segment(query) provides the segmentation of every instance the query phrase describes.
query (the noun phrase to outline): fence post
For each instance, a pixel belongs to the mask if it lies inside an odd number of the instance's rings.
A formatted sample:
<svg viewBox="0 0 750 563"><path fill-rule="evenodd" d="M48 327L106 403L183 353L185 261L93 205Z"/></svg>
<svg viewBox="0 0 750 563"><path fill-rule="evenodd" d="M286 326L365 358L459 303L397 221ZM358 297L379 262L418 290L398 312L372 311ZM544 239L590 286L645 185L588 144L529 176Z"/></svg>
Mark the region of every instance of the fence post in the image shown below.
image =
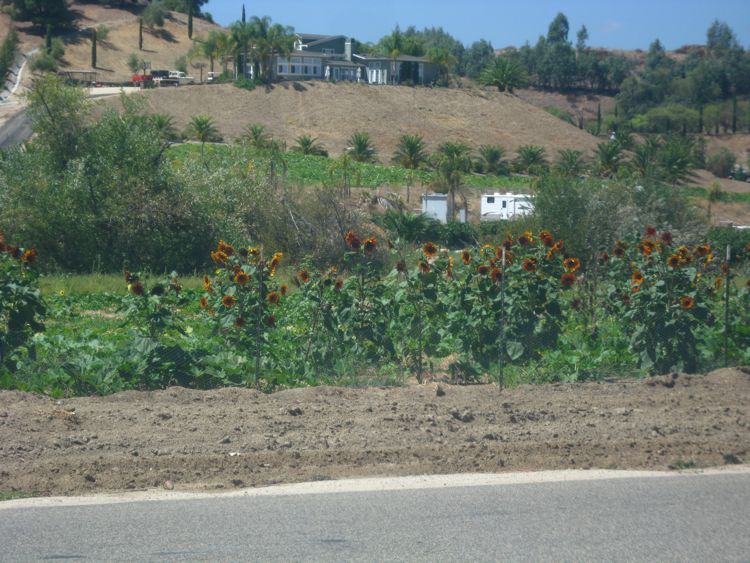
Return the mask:
<svg viewBox="0 0 750 563"><path fill-rule="evenodd" d="M501 267L500 290L501 298L500 302L501 310L500 336L499 341L499 371L498 384L500 391L504 386L504 356L505 346L504 342L505 322L504 289L505 281L506 250L504 244L502 247Z"/></svg>
<svg viewBox="0 0 750 563"><path fill-rule="evenodd" d="M264 257L264 247L261 243L260 251L259 268L259 292L258 312L256 319L255 342L256 351L255 364L255 386L259 388L259 381L261 366L261 351L262 329L264 306L264 270L265 266Z"/></svg>
<svg viewBox="0 0 750 563"><path fill-rule="evenodd" d="M724 368L728 367L729 325L729 297L731 276L730 273L731 245L727 243L726 252L725 285L724 306L725 310L724 321Z"/></svg>

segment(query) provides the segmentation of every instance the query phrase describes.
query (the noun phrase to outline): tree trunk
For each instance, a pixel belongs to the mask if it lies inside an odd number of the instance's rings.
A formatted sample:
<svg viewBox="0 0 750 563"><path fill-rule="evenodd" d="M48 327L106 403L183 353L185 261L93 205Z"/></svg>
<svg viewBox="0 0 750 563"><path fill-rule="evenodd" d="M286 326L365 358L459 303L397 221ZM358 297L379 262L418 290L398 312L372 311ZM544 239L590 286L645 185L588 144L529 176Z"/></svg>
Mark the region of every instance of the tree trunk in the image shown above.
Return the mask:
<svg viewBox="0 0 750 563"><path fill-rule="evenodd" d="M92 35L91 60L91 64L92 68L97 68L97 34L96 29L92 30Z"/></svg>
<svg viewBox="0 0 750 563"><path fill-rule="evenodd" d="M138 18L139 26L139 50L143 50L143 22L142 18Z"/></svg>

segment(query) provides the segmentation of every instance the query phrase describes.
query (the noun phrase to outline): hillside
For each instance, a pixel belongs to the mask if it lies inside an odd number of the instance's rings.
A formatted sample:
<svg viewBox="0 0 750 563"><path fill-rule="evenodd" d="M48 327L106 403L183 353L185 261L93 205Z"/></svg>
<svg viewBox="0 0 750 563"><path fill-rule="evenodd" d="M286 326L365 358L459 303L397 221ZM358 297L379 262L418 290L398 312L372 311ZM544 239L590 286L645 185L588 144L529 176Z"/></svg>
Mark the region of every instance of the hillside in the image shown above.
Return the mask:
<svg viewBox="0 0 750 563"><path fill-rule="evenodd" d="M147 91L145 96L152 111L173 114L179 127L186 125L192 115L204 114L212 116L225 139L232 140L241 135L247 124L264 124L268 133L293 145L295 138L303 134L313 134L332 154L338 154L346 148L347 140L355 130L369 132L383 161L389 160L401 134L421 134L431 150L444 141L462 142L474 147L490 143L504 146L510 157L521 145L536 144L544 147L550 157L555 157L559 148L574 147L587 152L593 150L597 143L596 138L529 104L514 96L481 90L434 89L319 82L293 82L247 91L230 85L200 86Z"/></svg>

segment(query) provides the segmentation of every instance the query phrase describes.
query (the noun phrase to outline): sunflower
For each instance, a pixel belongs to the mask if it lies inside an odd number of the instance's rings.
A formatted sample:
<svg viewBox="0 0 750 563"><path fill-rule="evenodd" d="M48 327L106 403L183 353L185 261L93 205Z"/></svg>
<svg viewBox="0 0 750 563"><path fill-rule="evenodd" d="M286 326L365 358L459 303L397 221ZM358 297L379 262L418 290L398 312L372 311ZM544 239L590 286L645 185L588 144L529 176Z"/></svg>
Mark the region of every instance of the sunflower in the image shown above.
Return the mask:
<svg viewBox="0 0 750 563"><path fill-rule="evenodd" d="M134 274L126 270L125 270L124 274L125 280L127 284L131 284L135 282L139 279L137 274Z"/></svg>
<svg viewBox="0 0 750 563"><path fill-rule="evenodd" d="M498 282L502 280L503 276L503 272L500 268L494 267L496 268L492 268L490 275L493 281Z"/></svg>
<svg viewBox="0 0 750 563"><path fill-rule="evenodd" d="M530 232L526 231L526 232L518 237L518 243L522 246L527 246L533 243L533 239Z"/></svg>
<svg viewBox="0 0 750 563"><path fill-rule="evenodd" d="M350 229L345 235L345 241L349 248L355 252L360 250L361 246L361 241L357 235Z"/></svg>
<svg viewBox="0 0 750 563"><path fill-rule="evenodd" d="M270 327L274 327L276 323L276 319L274 315L270 314L272 315L268 315L265 319L265 324Z"/></svg>
<svg viewBox="0 0 750 563"><path fill-rule="evenodd" d="M670 256L667 260L667 264L670 268L675 269L680 267L682 263L682 258L678 255L675 254Z"/></svg>
<svg viewBox="0 0 750 563"><path fill-rule="evenodd" d="M210 280L208 276L204 274L203 282L203 286L205 291L212 294L213 290L212 285Z"/></svg>
<svg viewBox="0 0 750 563"><path fill-rule="evenodd" d="M436 256L438 251L438 247L433 243L428 241L423 245L422 250L424 254L427 258L432 258Z"/></svg>
<svg viewBox="0 0 750 563"><path fill-rule="evenodd" d="M375 236L371 236L364 240L363 244L365 253L369 254L375 251L377 246L377 240Z"/></svg>
<svg viewBox="0 0 750 563"><path fill-rule="evenodd" d="M228 309L232 307L235 303L237 299L233 296L229 295L224 295L221 300L223 306Z"/></svg>
<svg viewBox="0 0 750 563"><path fill-rule="evenodd" d="M682 309L689 310L693 308L695 304L695 302L693 298L689 296L681 296L679 302L680 300L680 305Z"/></svg>
<svg viewBox="0 0 750 563"><path fill-rule="evenodd" d="M662 243L668 246L671 246L673 241L673 236L671 232L669 231L664 231L660 236Z"/></svg>
<svg viewBox="0 0 750 563"><path fill-rule="evenodd" d="M130 285L129 288L132 294L139 296L143 296L145 292L144 288L140 281L136 281L136 282Z"/></svg>
<svg viewBox="0 0 750 563"><path fill-rule="evenodd" d="M624 256L626 248L625 244L618 240L617 240L613 249L613 253L615 256L620 258Z"/></svg>
<svg viewBox="0 0 750 563"><path fill-rule="evenodd" d="M555 244L554 238L550 232L546 230L543 230L539 233L539 237L545 247L551 247Z"/></svg>
<svg viewBox="0 0 750 563"><path fill-rule="evenodd" d="M282 284L279 289L280 291L281 296L285 296L286 295L288 290L288 286L286 284Z"/></svg>
<svg viewBox="0 0 750 563"><path fill-rule="evenodd" d="M297 275L299 280L303 283L306 284L310 281L310 277L309 272L305 269L301 269L303 270L298 271Z"/></svg>
<svg viewBox="0 0 750 563"><path fill-rule="evenodd" d="M420 260L418 264L418 267L421 273L426 273L430 272L430 264L424 260Z"/></svg>
<svg viewBox="0 0 750 563"><path fill-rule="evenodd" d="M580 259L572 257L569 257L563 260L563 265L565 269L569 272L574 273L580 268Z"/></svg>
<svg viewBox="0 0 750 563"><path fill-rule="evenodd" d="M270 304L275 305L277 305L280 301L280 294L274 291L270 291L267 296L267 300Z"/></svg>
<svg viewBox="0 0 750 563"><path fill-rule="evenodd" d="M241 328L245 326L246 323L244 318L240 317L237 317L234 322L234 326L237 328Z"/></svg>
<svg viewBox="0 0 750 563"><path fill-rule="evenodd" d="M635 285L639 285L643 283L644 279L645 279L643 273L638 270L635 270L631 275L631 279L633 284Z"/></svg>
<svg viewBox="0 0 750 563"><path fill-rule="evenodd" d="M228 256L225 252L221 251L212 252L210 254L211 258L215 263L220 264L224 264L228 260Z"/></svg>
<svg viewBox="0 0 750 563"><path fill-rule="evenodd" d="M485 275L489 274L491 268L487 265L483 264L479 266L478 265L477 272L481 275Z"/></svg>
<svg viewBox="0 0 750 563"><path fill-rule="evenodd" d="M639 244L639 248L644 256L648 256L652 254L657 249L657 245L653 240L649 239L645 239Z"/></svg>
<svg viewBox="0 0 750 563"><path fill-rule="evenodd" d="M30 264L34 262L37 256L37 252L35 248L31 248L24 251L21 257L21 261L26 264Z"/></svg>
<svg viewBox="0 0 750 563"><path fill-rule="evenodd" d="M604 251L602 251L599 256L599 262L602 263L606 263L610 260L610 256L608 252Z"/></svg>
<svg viewBox="0 0 750 563"><path fill-rule="evenodd" d="M208 307L208 299L204 296L202 297L201 298L199 303L201 309L207 309Z"/></svg>
<svg viewBox="0 0 750 563"><path fill-rule="evenodd" d="M703 245L698 245L695 249L695 255L699 257L704 257L708 256L711 252L711 248L709 244L701 244Z"/></svg>
<svg viewBox="0 0 750 563"><path fill-rule="evenodd" d="M471 263L472 259L471 252L468 250L463 250L461 255L461 259L464 264L464 265L468 265Z"/></svg>
<svg viewBox="0 0 750 563"><path fill-rule="evenodd" d="M449 256L448 259L448 264L446 268L446 275L449 279L453 279L454 260L453 256Z"/></svg>
<svg viewBox="0 0 750 563"><path fill-rule="evenodd" d="M336 291L340 291L342 289L343 285L343 279L339 278L337 278L334 283L334 286L333 286Z"/></svg>
<svg viewBox="0 0 750 563"><path fill-rule="evenodd" d="M568 288L572 287L575 283L577 278L574 273L570 272L565 272L567 273L562 274L561 279L560 277L561 284L564 288Z"/></svg>
<svg viewBox="0 0 750 563"><path fill-rule="evenodd" d="M242 270L240 270L235 273L234 277L234 281L238 284L242 286L246 284L250 281L250 277L247 273Z"/></svg>
<svg viewBox="0 0 750 563"><path fill-rule="evenodd" d="M645 229L644 233L646 237L648 237L652 238L656 236L657 232L657 231L654 227L650 226L649 226Z"/></svg>
<svg viewBox="0 0 750 563"><path fill-rule="evenodd" d="M714 287L717 291L721 289L723 285L723 278L719 277L716 277L714 281Z"/></svg>
<svg viewBox="0 0 750 563"><path fill-rule="evenodd" d="M532 258L525 258L523 262L523 269L528 272L535 272L537 269L537 263L536 259Z"/></svg>
<svg viewBox="0 0 750 563"><path fill-rule="evenodd" d="M397 272L402 274L406 272L407 268L406 262L402 259L403 260L400 260L396 263L395 268Z"/></svg>
<svg viewBox="0 0 750 563"><path fill-rule="evenodd" d="M582 300L579 298L574 298L571 302L571 308L574 310L579 310L582 308L583 304Z"/></svg>
<svg viewBox="0 0 750 563"><path fill-rule="evenodd" d="M631 300L630 296L627 294L623 294L622 296L622 300L626 305L629 304L630 304Z"/></svg>
<svg viewBox="0 0 750 563"><path fill-rule="evenodd" d="M729 266L727 262L722 262L720 269L722 273L724 276L728 276L729 274Z"/></svg>
<svg viewBox="0 0 750 563"><path fill-rule="evenodd" d="M232 256L233 255L235 251L233 246L227 243L226 243L222 240L220 240L218 246L218 252L222 252L228 256Z"/></svg>

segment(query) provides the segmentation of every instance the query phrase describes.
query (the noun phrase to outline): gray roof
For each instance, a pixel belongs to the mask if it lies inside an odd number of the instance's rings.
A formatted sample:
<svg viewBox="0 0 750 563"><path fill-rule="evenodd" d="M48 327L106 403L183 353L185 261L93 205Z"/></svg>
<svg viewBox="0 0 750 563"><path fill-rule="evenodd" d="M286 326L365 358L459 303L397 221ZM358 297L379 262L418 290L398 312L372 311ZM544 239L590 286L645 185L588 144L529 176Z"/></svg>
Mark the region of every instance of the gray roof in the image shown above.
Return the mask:
<svg viewBox="0 0 750 563"><path fill-rule="evenodd" d="M427 63L432 62L429 58L423 57L419 57L407 55L400 55L394 59L399 62L418 62ZM391 62L394 60L392 57L384 56L366 56L357 54L353 54L353 57L360 59L364 62L377 61L382 61Z"/></svg>

